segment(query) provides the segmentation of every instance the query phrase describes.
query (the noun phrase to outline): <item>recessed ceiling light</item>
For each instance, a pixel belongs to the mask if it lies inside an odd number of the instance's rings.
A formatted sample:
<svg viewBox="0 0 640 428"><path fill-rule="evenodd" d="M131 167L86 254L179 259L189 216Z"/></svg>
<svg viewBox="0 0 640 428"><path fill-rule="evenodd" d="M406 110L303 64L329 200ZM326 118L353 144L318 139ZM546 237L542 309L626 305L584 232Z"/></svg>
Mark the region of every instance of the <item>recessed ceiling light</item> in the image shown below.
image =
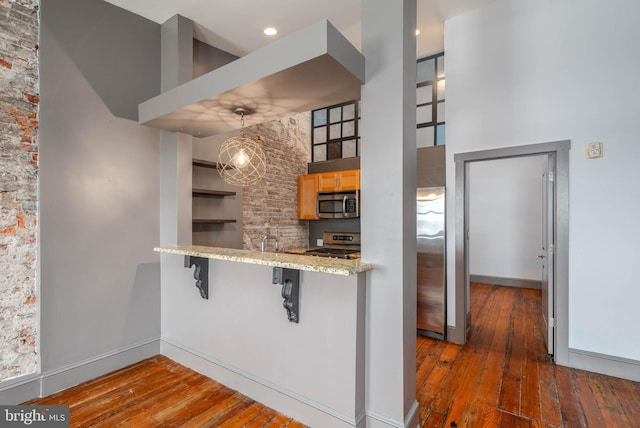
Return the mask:
<svg viewBox="0 0 640 428"><path fill-rule="evenodd" d="M277 29L276 29L272 27L268 27L263 30L264 34L270 36L276 35L278 33Z"/></svg>
<svg viewBox="0 0 640 428"><path fill-rule="evenodd" d="M417 37L420 33L420 30L418 29L416 29L415 34Z"/></svg>

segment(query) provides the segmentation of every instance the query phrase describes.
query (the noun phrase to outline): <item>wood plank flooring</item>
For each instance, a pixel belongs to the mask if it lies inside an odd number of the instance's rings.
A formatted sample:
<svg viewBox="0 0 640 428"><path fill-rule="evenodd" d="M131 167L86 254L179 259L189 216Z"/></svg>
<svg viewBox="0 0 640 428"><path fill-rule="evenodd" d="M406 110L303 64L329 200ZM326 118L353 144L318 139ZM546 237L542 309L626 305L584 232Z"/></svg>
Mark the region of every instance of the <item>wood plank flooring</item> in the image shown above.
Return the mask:
<svg viewBox="0 0 640 428"><path fill-rule="evenodd" d="M281 428L300 428L304 425L173 361L159 355L45 398L32 400L23 404L42 405L70 405L70 427L123 427L130 428L167 427L186 428L193 427L256 428L260 427Z"/></svg>
<svg viewBox="0 0 640 428"><path fill-rule="evenodd" d="M421 427L595 427L640 427L640 383L554 365L546 352L540 319L541 303L539 290L522 289L481 284L472 284L471 299L472 311L470 340L464 347L423 337L417 338L417 395L419 404Z"/></svg>
<svg viewBox="0 0 640 428"><path fill-rule="evenodd" d="M421 427L506 427L567 427L609 427L640 428L640 383L620 379L554 365L545 350L541 327L537 321L541 308L539 291L472 283L471 302L472 306L471 335L468 344L463 347L451 343L418 336L416 358L417 365L416 380ZM24 404L60 404L71 405L71 427L277 427L298 428L304 425L183 366L162 356L157 356L43 399L33 400Z"/></svg>

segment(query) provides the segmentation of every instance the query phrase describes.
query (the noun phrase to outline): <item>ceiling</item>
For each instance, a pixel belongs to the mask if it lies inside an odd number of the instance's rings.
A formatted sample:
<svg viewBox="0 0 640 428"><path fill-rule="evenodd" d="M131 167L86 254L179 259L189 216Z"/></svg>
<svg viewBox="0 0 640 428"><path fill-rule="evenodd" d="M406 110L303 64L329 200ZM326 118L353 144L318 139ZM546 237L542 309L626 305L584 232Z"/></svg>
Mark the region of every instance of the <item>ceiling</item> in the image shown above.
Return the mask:
<svg viewBox="0 0 640 428"><path fill-rule="evenodd" d="M357 48L360 49L360 20L361 0L203 0L105 0L108 2L158 23L162 23L177 14L181 15L192 20L195 25L195 37L200 40L237 56L243 56L260 48L283 36L293 33L326 18ZM443 21L466 11L483 6L493 0L417 0L417 20L420 33L417 37L417 58L421 58L444 50ZM263 34L263 29L270 26L279 29L278 35L270 37Z"/></svg>
<svg viewBox="0 0 640 428"><path fill-rule="evenodd" d="M202 138L239 129L241 122L235 112L239 106L251 114L250 123L254 124L281 118L327 106L349 101L359 98L362 84L365 80L365 60L361 53L347 40L339 35L339 31L325 19L298 31L293 37L289 36L167 91L139 105L139 123L149 126Z"/></svg>

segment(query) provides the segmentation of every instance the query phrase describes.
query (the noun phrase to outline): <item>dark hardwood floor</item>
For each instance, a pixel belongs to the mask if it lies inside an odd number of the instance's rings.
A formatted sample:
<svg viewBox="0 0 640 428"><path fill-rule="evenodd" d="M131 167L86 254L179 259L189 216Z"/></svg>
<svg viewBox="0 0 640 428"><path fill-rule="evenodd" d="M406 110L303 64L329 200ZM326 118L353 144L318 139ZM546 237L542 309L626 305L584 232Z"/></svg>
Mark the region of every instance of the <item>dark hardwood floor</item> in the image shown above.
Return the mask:
<svg viewBox="0 0 640 428"><path fill-rule="evenodd" d="M417 337L417 395L420 406L420 422L422 427L594 427L640 427L640 383L555 365L547 354L542 335L540 318L541 308L540 291L472 283L471 299L472 311L470 340L464 347L423 337Z"/></svg>
<svg viewBox="0 0 640 428"><path fill-rule="evenodd" d="M472 327L470 341L463 347L450 343L422 337L417 338L417 392L421 427L547 427L615 427L626 428L640 427L640 383L554 365L546 353L540 327L534 320L540 319L540 291L472 284ZM64 404L70 406L72 427L278 427L297 428L303 425L163 356L157 356L51 396L31 401L24 404Z"/></svg>

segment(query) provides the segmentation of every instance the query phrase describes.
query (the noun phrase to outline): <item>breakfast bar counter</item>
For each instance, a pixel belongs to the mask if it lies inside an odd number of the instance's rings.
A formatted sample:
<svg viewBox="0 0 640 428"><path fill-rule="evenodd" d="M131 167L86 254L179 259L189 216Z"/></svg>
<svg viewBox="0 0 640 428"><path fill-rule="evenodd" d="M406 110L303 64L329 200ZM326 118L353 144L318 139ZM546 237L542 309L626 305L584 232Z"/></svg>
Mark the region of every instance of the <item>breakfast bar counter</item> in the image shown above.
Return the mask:
<svg viewBox="0 0 640 428"><path fill-rule="evenodd" d="M205 258L247 263L305 271L327 273L337 275L352 275L372 269L372 264L364 263L359 259L348 259L292 254L285 252L264 252L248 250L202 246L191 246L162 247L156 248L153 250L158 252Z"/></svg>
<svg viewBox="0 0 640 428"><path fill-rule="evenodd" d="M309 426L344 428L364 426L364 391L366 288L367 276L374 267L357 259L346 259L296 254L188 245L154 248L161 256L161 353L287 415L302 421Z"/></svg>

